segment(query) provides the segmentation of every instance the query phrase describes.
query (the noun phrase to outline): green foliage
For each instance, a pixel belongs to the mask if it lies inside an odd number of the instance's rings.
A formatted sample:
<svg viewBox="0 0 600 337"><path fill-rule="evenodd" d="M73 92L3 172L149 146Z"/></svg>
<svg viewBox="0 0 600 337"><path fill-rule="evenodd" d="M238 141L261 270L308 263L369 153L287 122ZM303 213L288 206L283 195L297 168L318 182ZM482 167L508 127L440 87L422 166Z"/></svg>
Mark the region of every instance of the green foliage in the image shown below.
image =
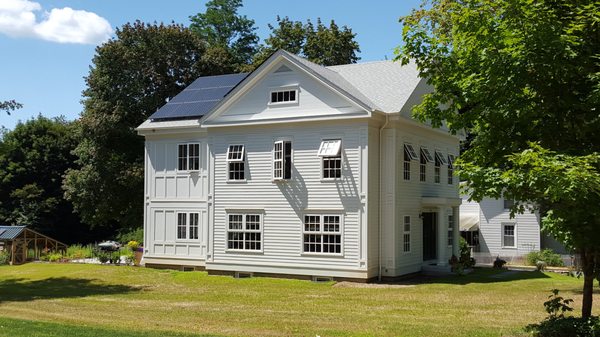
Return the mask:
<svg viewBox="0 0 600 337"><path fill-rule="evenodd" d="M77 245L72 245L67 247L65 256L70 259L81 259L92 258L94 255L94 247L91 245L85 245L75 244Z"/></svg>
<svg viewBox="0 0 600 337"><path fill-rule="evenodd" d="M220 64L224 65L228 64L235 71L243 71L250 62L257 49L257 44L259 39L255 32L254 20L238 14L238 9L243 6L242 0L212 0L206 3L206 9L204 13L199 13L190 17L191 23L190 30L197 34L208 46L208 52L214 57L221 59Z"/></svg>
<svg viewBox="0 0 600 337"><path fill-rule="evenodd" d="M355 63L361 58L356 55L361 51L358 44L355 39L356 34L351 29L346 26L339 27L333 19L328 26L325 26L318 17L316 26L309 20L305 23L298 21L292 21L287 17L281 18L277 15L277 26L267 25L271 31L269 37L265 41L266 45L255 55L254 64L258 65L265 60L274 52L279 49L284 49L290 52L304 57L313 62L326 66Z"/></svg>
<svg viewBox="0 0 600 337"><path fill-rule="evenodd" d="M127 242L127 246L131 251L135 251L140 247L140 243L134 240Z"/></svg>
<svg viewBox="0 0 600 337"><path fill-rule="evenodd" d="M17 124L14 129L3 134L0 140L0 223L11 225L24 225L62 241L70 241L74 234L81 233L81 226L79 218L73 214L73 208L70 202L64 199L62 188L62 178L67 170L74 167L75 156L71 153L75 149L77 141L74 135L74 125L61 118L50 119L40 115L36 118Z"/></svg>
<svg viewBox="0 0 600 337"><path fill-rule="evenodd" d="M527 254L526 258L527 264L533 266L537 265L538 261L542 261L548 266L552 266L561 267L565 265L560 255L553 252L552 249L544 249L540 251L533 251Z"/></svg>
<svg viewBox="0 0 600 337"><path fill-rule="evenodd" d="M143 231L143 227L137 227L139 228L127 229L121 230L117 236L117 241L123 243L133 241L139 242L137 243L143 242L143 238L144 234Z"/></svg>
<svg viewBox="0 0 600 337"><path fill-rule="evenodd" d="M95 228L104 228L106 232L126 228L138 228L142 221L142 208L139 203L143 196L143 138L137 135L135 129L163 104L166 98L173 97L199 76L221 74L223 70L206 58L204 41L190 30L179 25L146 24L139 22L129 23L117 29L115 38L98 47L86 80L87 87L83 94L84 110L78 123L77 132L79 143L74 152L77 156L78 167L68 171L64 180L65 195L73 204L76 211L86 223Z"/></svg>
<svg viewBox="0 0 600 337"><path fill-rule="evenodd" d="M51 253L47 254L47 260L50 262L60 262L63 258L63 257L62 253L58 252L49 252Z"/></svg>
<svg viewBox="0 0 600 337"><path fill-rule="evenodd" d="M0 251L0 265L5 265L9 263L10 261L10 254L7 250L4 250Z"/></svg>
<svg viewBox="0 0 600 337"><path fill-rule="evenodd" d="M469 194L476 200L502 197L525 201L512 208L512 214L538 208L542 217L542 229L582 256L584 273L591 277L600 276L600 142L598 136L600 125L597 108L600 104L600 18L600 2L591 0L570 2L518 0L477 0L471 1L431 0L402 19L404 44L398 49L398 59L405 63L411 60L417 64L421 76L436 90L425 95L422 102L412 109L415 117L438 128L444 122L454 134L466 130L469 134L470 144L457 161L458 172L468 184ZM584 316L591 314L591 284L586 281L582 311Z"/></svg>
<svg viewBox="0 0 600 337"><path fill-rule="evenodd" d="M571 299L565 299L559 295L559 289L553 289L551 294L548 299L544 304L545 309L548 314L548 318L555 318L564 317L564 313L574 311L570 305L574 301Z"/></svg>
<svg viewBox="0 0 600 337"><path fill-rule="evenodd" d="M99 262L103 264L107 263L110 259L111 258L111 254L107 252L102 251L97 254L97 255Z"/></svg>
<svg viewBox="0 0 600 337"><path fill-rule="evenodd" d="M10 100L6 101L0 101L0 111L4 111L9 115L10 115L12 111L22 108L23 106L22 104L17 102L14 100Z"/></svg>

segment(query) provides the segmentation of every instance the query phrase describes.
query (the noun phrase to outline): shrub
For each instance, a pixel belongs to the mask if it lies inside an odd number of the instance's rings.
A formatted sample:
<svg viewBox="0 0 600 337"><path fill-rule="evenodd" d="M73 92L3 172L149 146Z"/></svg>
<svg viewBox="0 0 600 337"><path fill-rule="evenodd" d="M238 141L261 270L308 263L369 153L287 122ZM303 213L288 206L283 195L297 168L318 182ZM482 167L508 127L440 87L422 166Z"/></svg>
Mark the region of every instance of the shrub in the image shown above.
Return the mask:
<svg viewBox="0 0 600 337"><path fill-rule="evenodd" d="M60 262L63 257L63 255L59 252L53 252L47 255L49 260L47 261L52 262Z"/></svg>
<svg viewBox="0 0 600 337"><path fill-rule="evenodd" d="M541 251L533 251L527 254L526 259L528 265L536 266L538 263L538 261L542 261L548 266L554 266L561 267L565 265L560 255L555 253L550 249L545 249Z"/></svg>
<svg viewBox="0 0 600 337"><path fill-rule="evenodd" d="M110 260L110 254L106 252L99 252L98 254L98 258L99 262L103 264L106 263Z"/></svg>
<svg viewBox="0 0 600 337"><path fill-rule="evenodd" d="M130 229L122 231L121 230L117 236L117 240L121 243L132 241L143 242L143 229L141 226L140 228Z"/></svg>
<svg viewBox="0 0 600 337"><path fill-rule="evenodd" d="M134 240L127 242L127 245L131 250L135 252L140 246L139 242Z"/></svg>
<svg viewBox="0 0 600 337"><path fill-rule="evenodd" d="M10 254L7 250L4 250L0 251L0 265L5 265L9 263L10 261Z"/></svg>
<svg viewBox="0 0 600 337"><path fill-rule="evenodd" d="M93 249L94 248L90 245L85 246L77 244L78 245L72 245L67 248L65 256L69 258L70 259L81 259L90 258L94 256Z"/></svg>

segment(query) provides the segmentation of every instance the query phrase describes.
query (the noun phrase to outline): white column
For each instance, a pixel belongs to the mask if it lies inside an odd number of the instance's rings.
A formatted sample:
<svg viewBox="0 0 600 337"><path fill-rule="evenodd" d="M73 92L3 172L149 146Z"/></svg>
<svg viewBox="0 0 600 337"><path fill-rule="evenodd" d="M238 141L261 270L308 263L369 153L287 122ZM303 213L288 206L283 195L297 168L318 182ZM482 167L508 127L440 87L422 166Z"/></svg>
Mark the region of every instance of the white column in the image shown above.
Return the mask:
<svg viewBox="0 0 600 337"><path fill-rule="evenodd" d="M443 266L448 264L447 250L448 232L447 228L446 215L446 209L443 207L437 207L437 229L438 233L437 238L437 252L438 258L437 265Z"/></svg>
<svg viewBox="0 0 600 337"><path fill-rule="evenodd" d="M453 244L452 248L453 256L454 254L457 258L461 257L458 255L460 254L459 250L460 228L460 217L459 206L454 206L456 207L452 207L454 223L453 230L452 235L453 233L453 238L452 242Z"/></svg>

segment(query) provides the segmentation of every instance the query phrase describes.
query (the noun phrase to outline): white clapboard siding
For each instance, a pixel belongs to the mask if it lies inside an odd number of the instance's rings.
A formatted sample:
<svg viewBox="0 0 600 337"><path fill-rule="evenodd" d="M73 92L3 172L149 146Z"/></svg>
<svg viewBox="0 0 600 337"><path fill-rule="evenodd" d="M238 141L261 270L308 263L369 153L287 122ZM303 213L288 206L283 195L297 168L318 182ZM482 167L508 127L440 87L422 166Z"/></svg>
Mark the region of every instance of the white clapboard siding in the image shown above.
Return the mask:
<svg viewBox="0 0 600 337"><path fill-rule="evenodd" d="M300 123L289 126L262 126L238 128L220 128L219 132L210 136L211 149L214 160L214 220L212 238L212 257L207 263L207 268L218 269L229 264L256 266L310 268L301 272L311 274L311 270L366 270L366 263L360 257L366 258L366 248L361 242L362 216L365 211L361 194L367 194L361 175L361 160L368 160L366 152L368 127L366 121L346 122ZM303 217L305 213L318 214L341 214L343 218L343 256L310 256L302 253L302 235ZM226 214L237 211L254 210L263 213L263 249L261 253L232 252L226 250ZM342 179L335 181L321 181L321 158L316 156L322 139L342 138ZM273 142L280 139L292 140L292 179L286 182L272 182L272 158ZM227 182L226 152L229 144L244 144L246 151L246 182Z"/></svg>

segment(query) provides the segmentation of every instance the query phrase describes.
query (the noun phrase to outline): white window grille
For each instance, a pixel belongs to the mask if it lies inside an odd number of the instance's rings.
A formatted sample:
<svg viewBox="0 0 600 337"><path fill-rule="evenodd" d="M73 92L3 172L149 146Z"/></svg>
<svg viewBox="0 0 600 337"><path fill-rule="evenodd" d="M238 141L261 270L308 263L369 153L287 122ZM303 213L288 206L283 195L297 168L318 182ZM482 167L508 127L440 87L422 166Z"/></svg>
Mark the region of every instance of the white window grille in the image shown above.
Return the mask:
<svg viewBox="0 0 600 337"><path fill-rule="evenodd" d="M262 218L261 214L247 214L228 214L228 219L227 246L228 250L235 250L258 251L262 251Z"/></svg>
<svg viewBox="0 0 600 337"><path fill-rule="evenodd" d="M406 252L410 252L411 250L411 217L409 216L404 216L403 231L403 251Z"/></svg>
<svg viewBox="0 0 600 337"><path fill-rule="evenodd" d="M227 153L228 177L229 180L245 180L245 145L229 145Z"/></svg>
<svg viewBox="0 0 600 337"><path fill-rule="evenodd" d="M341 146L341 139L336 139L334 140L324 140L322 141L318 152L318 156L322 157L322 179L332 179L341 178L342 169Z"/></svg>
<svg viewBox="0 0 600 337"><path fill-rule="evenodd" d="M342 254L342 237L341 232L342 228L341 217L340 215L304 215L303 242L303 253L310 253L337 254Z"/></svg>

